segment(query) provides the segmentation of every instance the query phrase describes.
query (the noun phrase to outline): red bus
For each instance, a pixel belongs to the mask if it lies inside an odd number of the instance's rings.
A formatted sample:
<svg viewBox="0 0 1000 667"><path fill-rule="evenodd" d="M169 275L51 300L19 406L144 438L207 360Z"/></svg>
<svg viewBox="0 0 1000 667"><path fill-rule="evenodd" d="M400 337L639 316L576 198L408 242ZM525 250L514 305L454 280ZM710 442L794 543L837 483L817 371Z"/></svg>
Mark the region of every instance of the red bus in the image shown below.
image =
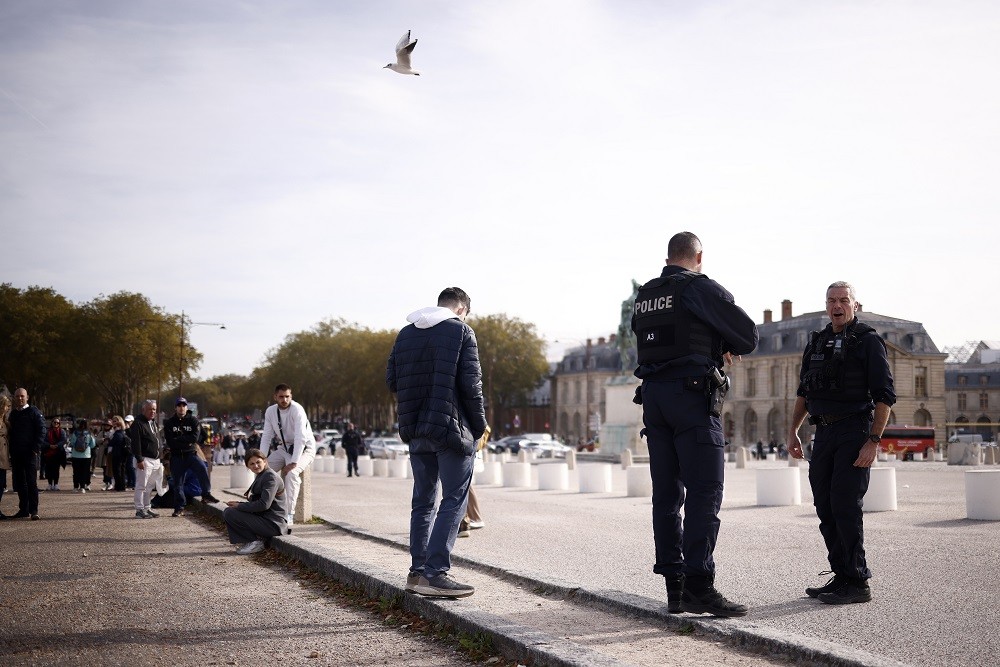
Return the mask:
<svg viewBox="0 0 1000 667"><path fill-rule="evenodd" d="M902 460L911 458L911 452L919 452L923 454L925 459L930 458L933 453L935 445L935 430L931 427L915 427L891 425L887 425L883 432L881 440L881 450L888 453L894 453Z"/></svg>

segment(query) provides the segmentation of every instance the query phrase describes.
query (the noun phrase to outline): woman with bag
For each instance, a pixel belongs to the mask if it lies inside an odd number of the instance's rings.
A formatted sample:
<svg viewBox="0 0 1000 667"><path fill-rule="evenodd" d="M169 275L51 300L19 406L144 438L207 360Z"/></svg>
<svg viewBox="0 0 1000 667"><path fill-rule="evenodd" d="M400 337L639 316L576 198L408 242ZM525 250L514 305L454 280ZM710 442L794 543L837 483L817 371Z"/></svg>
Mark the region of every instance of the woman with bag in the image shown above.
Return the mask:
<svg viewBox="0 0 1000 667"><path fill-rule="evenodd" d="M285 528L284 485L279 475L269 467L267 459L259 449L250 449L246 455L246 465L255 475L255 479L246 493L247 502L229 501L223 515L231 544L243 544L236 552L241 555L256 553L264 549L266 541L282 533Z"/></svg>
<svg viewBox="0 0 1000 667"><path fill-rule="evenodd" d="M60 474L60 468L64 468L67 463L66 453L67 437L66 431L62 430L60 418L53 418L50 427L46 432L45 443L42 448L41 455L43 478L48 480L48 491L59 491L58 485Z"/></svg>
<svg viewBox="0 0 1000 667"><path fill-rule="evenodd" d="M96 446L96 441L89 431L86 419L78 419L71 441L71 451L70 456L72 461L74 490L80 493L85 493L90 490L91 469L90 471L91 453Z"/></svg>
<svg viewBox="0 0 1000 667"><path fill-rule="evenodd" d="M127 433L125 421L121 416L115 415L111 420L113 429L105 459L105 474L106 490L126 491L126 467L127 454L131 449L131 441Z"/></svg>

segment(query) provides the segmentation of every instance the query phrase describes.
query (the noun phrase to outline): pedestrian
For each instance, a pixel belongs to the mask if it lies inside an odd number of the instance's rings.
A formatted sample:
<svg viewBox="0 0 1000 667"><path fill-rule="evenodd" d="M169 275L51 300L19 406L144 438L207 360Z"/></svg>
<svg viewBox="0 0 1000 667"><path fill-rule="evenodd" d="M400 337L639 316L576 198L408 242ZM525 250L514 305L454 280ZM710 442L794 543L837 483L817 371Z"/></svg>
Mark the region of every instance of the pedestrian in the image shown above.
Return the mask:
<svg viewBox="0 0 1000 667"><path fill-rule="evenodd" d="M96 440L90 432L86 419L78 419L71 438L71 450L70 454L73 470L73 478L74 492L85 493L90 490L91 469L90 468L92 452L96 446Z"/></svg>
<svg viewBox="0 0 1000 667"><path fill-rule="evenodd" d="M286 512L284 504L284 485L279 474L270 468L267 459L259 449L251 449L246 455L246 465L255 475L254 481L245 493L246 501L227 501L227 508L222 512L231 544L242 544L236 552L242 555L256 553L262 550L269 539L282 533L285 526Z"/></svg>
<svg viewBox="0 0 1000 667"><path fill-rule="evenodd" d="M211 483L207 468L196 449L202 434L202 427L197 418L188 413L188 405L185 398L179 397L175 402L175 413L164 422L164 433L169 456L171 483L174 493L174 506L173 517L183 516L186 500L184 489L184 477L189 472L195 476L200 486L202 501L216 503L220 501L211 494Z"/></svg>
<svg viewBox="0 0 1000 667"><path fill-rule="evenodd" d="M136 490L136 470L135 459L133 453L133 449L130 447L125 450L122 466L125 472L125 490ZM134 416L130 414L124 418L126 429L131 429L134 422ZM159 484L162 485L162 474L159 479Z"/></svg>
<svg viewBox="0 0 1000 667"><path fill-rule="evenodd" d="M839 281L828 286L826 297L826 310L830 323L820 332L814 332L803 354L797 398L793 410L789 435L789 453L795 458L804 458L798 430L806 416L816 428L809 468L809 479L822 536L826 545L832 578L823 586L806 588L806 594L827 604L865 603L872 599L869 581L872 575L867 565L863 541L863 499L869 485L870 467L876 458L882 434L896 399L885 343L875 329L856 318L858 307L855 289L850 283Z"/></svg>
<svg viewBox="0 0 1000 667"><path fill-rule="evenodd" d="M235 462L238 464L243 464L247 450L246 445L246 436L242 435L236 438L235 457Z"/></svg>
<svg viewBox="0 0 1000 667"><path fill-rule="evenodd" d="M28 403L28 394L26 388L17 388L14 393L13 409L9 415L8 439L13 488L17 491L19 498L19 511L10 518L28 518L38 521L39 497L37 481L40 451L43 446L46 428L44 418L39 410Z"/></svg>
<svg viewBox="0 0 1000 667"><path fill-rule="evenodd" d="M411 564L405 588L420 594L439 597L466 597L475 593L475 588L449 577L450 556L467 504L477 443L487 429L482 388L482 376L475 333L465 321L470 312L471 300L461 288L449 287L440 293L436 307L423 308L410 314L406 319L411 323L398 333L387 364L386 383L396 396L400 438L409 445L414 482L411 506L410 543ZM435 511L439 481L442 491L440 503Z"/></svg>
<svg viewBox="0 0 1000 667"><path fill-rule="evenodd" d="M5 393L0 395L0 500L2 500L7 484L7 473L10 468L9 431L9 418L11 406L11 400ZM9 518L0 511L0 521Z"/></svg>
<svg viewBox="0 0 1000 667"><path fill-rule="evenodd" d="M653 492L652 519L656 560L652 571L665 577L669 612L707 613L723 617L744 616L748 608L730 601L715 589L715 565L713 554L720 527L719 515L724 489L724 435L720 417L723 398L730 384L722 369L757 348L758 332L752 319L734 303L731 293L702 273L703 248L698 236L684 231L669 239L667 263L660 276L641 286L635 299L631 327L637 338L638 367L634 374L642 381L635 400L643 406L643 420L648 444Z"/></svg>
<svg viewBox="0 0 1000 667"><path fill-rule="evenodd" d="M355 426L353 422L348 422L341 441L341 446L347 456L347 476L352 478L352 475L361 476L358 467L358 457L364 445L362 436Z"/></svg>
<svg viewBox="0 0 1000 667"><path fill-rule="evenodd" d="M131 440L128 434L125 420L116 414L112 419L113 429L106 456L105 477L110 473L111 480L105 483L105 490L125 491L126 487L126 477L125 473L126 453L131 451Z"/></svg>
<svg viewBox="0 0 1000 667"><path fill-rule="evenodd" d="M274 392L274 403L265 410L265 415L262 442L269 444L268 461L270 467L281 475L285 488L286 530L290 531L293 524L295 508L301 485L301 475L307 469L314 459L316 441L307 415L303 407L292 399L292 388L284 383L276 385Z"/></svg>
<svg viewBox="0 0 1000 667"><path fill-rule="evenodd" d="M60 476L60 469L67 465L67 455L66 448L68 440L67 433L61 426L61 420L57 417L51 420L50 426L47 430L41 454L41 459L44 475L43 479L47 479L49 491L59 491L58 483Z"/></svg>
<svg viewBox="0 0 1000 667"><path fill-rule="evenodd" d="M157 402L151 398L143 402L141 415L132 424L128 431L134 463L136 480L134 490L135 517L141 519L155 518L159 515L151 510L152 491L162 485L163 467L161 460L160 442L155 418L157 409Z"/></svg>

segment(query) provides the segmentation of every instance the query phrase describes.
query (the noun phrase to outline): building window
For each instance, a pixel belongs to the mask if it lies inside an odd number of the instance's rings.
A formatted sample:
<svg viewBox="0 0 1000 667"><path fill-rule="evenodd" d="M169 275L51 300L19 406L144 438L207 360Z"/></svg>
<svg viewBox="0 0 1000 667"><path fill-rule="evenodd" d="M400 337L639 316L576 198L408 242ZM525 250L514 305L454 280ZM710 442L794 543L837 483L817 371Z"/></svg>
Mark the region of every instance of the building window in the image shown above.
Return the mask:
<svg viewBox="0 0 1000 667"><path fill-rule="evenodd" d="M979 397L980 409L985 410L989 408L989 394L986 392L980 392Z"/></svg>
<svg viewBox="0 0 1000 667"><path fill-rule="evenodd" d="M915 375L914 374L915 386L915 396L920 397L927 397L927 367L917 367L914 369Z"/></svg>
<svg viewBox="0 0 1000 667"><path fill-rule="evenodd" d="M987 375L980 375L979 378L979 382L980 386L987 386L989 381L989 376Z"/></svg>
<svg viewBox="0 0 1000 667"><path fill-rule="evenodd" d="M958 386L966 386L967 384L967 376L963 375L959 375L957 379Z"/></svg>
<svg viewBox="0 0 1000 667"><path fill-rule="evenodd" d="M756 368L747 368L747 384L746 397L754 397L756 394Z"/></svg>
<svg viewBox="0 0 1000 667"><path fill-rule="evenodd" d="M575 388L575 403L577 404L581 403L581 383L579 379L574 382Z"/></svg>
<svg viewBox="0 0 1000 667"><path fill-rule="evenodd" d="M965 392L961 392L957 394L957 409L964 412L967 408L967 396Z"/></svg>
<svg viewBox="0 0 1000 667"><path fill-rule="evenodd" d="M781 374L781 367L776 365L770 368L770 396L780 396Z"/></svg>

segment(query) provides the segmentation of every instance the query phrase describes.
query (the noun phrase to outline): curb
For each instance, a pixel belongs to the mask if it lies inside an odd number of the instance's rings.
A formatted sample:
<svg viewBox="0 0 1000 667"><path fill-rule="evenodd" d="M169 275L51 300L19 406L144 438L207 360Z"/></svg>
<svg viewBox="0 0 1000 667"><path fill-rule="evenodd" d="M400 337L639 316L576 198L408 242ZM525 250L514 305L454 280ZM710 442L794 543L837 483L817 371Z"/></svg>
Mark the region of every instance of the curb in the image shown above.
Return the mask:
<svg viewBox="0 0 1000 667"><path fill-rule="evenodd" d="M482 611L464 600L442 601L408 594L397 584L385 580L365 564L328 553L318 545L307 548L308 540L291 536L280 536L272 540L272 548L340 581L362 587L370 597L390 599L401 596L403 608L429 619L443 622L470 633L483 633L491 636L495 647L512 659L556 666L609 666L626 664L580 646ZM604 610L654 620L674 630L694 628L715 639L740 648L748 648L762 653L783 655L794 659L831 667L907 667L902 663L867 652L793 633L786 633L744 622L668 613L664 601L612 590L592 591L558 579L543 580L505 566L452 554L451 560L510 582L555 593ZM380 536L346 523L333 521L320 516L325 523L357 537L404 550L408 550L408 543ZM210 512L221 518L222 505L201 504Z"/></svg>

